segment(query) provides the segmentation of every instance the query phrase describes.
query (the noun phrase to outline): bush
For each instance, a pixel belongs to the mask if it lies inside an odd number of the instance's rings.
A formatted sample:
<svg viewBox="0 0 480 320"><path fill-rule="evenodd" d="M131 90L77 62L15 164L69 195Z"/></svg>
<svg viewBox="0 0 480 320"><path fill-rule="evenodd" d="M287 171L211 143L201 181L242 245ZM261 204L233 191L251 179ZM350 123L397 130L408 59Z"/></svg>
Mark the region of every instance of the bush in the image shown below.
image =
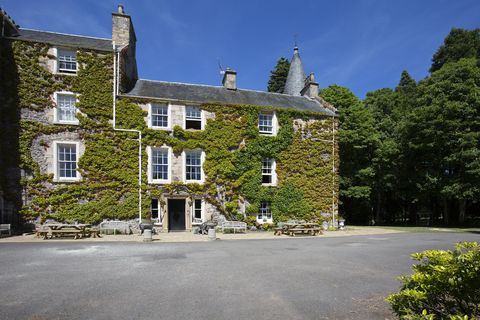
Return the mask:
<svg viewBox="0 0 480 320"><path fill-rule="evenodd" d="M254 226L256 223L256 216L250 215L249 214L246 218L245 222L246 222L248 226Z"/></svg>
<svg viewBox="0 0 480 320"><path fill-rule="evenodd" d="M266 223L265 223L261 225L261 229L264 231L268 231L270 228L271 227L270 224Z"/></svg>
<svg viewBox="0 0 480 320"><path fill-rule="evenodd" d="M464 242L456 245L456 249L452 251L436 250L429 250L411 255L413 259L421 262L413 267L414 274L400 278L403 283L401 291L385 298L391 305L395 313L402 319L476 319L480 317L480 245L475 242Z"/></svg>

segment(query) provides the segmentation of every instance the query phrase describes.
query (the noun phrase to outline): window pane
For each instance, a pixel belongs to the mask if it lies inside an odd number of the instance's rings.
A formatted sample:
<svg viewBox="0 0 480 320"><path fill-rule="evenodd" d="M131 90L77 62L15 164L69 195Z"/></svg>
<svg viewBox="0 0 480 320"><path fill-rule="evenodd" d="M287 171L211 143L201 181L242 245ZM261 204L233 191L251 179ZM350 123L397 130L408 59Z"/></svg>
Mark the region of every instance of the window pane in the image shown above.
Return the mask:
<svg viewBox="0 0 480 320"><path fill-rule="evenodd" d="M154 198L152 198L151 207L151 215L152 219L158 219L159 217L159 212L158 199Z"/></svg>
<svg viewBox="0 0 480 320"><path fill-rule="evenodd" d="M201 120L201 109L197 107L187 106L186 109L186 118L188 119L192 119Z"/></svg>
<svg viewBox="0 0 480 320"><path fill-rule="evenodd" d="M260 114L259 117L259 131L262 133L273 133L273 114Z"/></svg>
<svg viewBox="0 0 480 320"><path fill-rule="evenodd" d="M75 106L76 102L76 98L74 95L58 94L57 95L57 119L60 121L76 121L76 108Z"/></svg>
<svg viewBox="0 0 480 320"><path fill-rule="evenodd" d="M58 69L59 71L68 72L77 72L76 53L73 51L69 51L59 50L58 53Z"/></svg>
<svg viewBox="0 0 480 320"><path fill-rule="evenodd" d="M152 179L156 179L167 180L168 178L168 150L164 149L152 149L151 155L152 175Z"/></svg>
<svg viewBox="0 0 480 320"><path fill-rule="evenodd" d="M152 122L152 126L155 127L168 127L168 106L154 105L153 104L151 108L152 112L151 116Z"/></svg>
<svg viewBox="0 0 480 320"><path fill-rule="evenodd" d="M189 151L185 153L186 159L186 180L201 180L201 152L197 151Z"/></svg>
<svg viewBox="0 0 480 320"><path fill-rule="evenodd" d="M60 178L77 178L77 173L76 169L77 167L76 158L77 160L76 153L76 145L65 144L61 144L57 146L58 159L57 161L58 169L58 173Z"/></svg>
<svg viewBox="0 0 480 320"><path fill-rule="evenodd" d="M202 202L200 199L196 199L194 202L194 218L199 219L201 219L202 207L201 208Z"/></svg>
<svg viewBox="0 0 480 320"><path fill-rule="evenodd" d="M262 201L260 205L260 211L259 209L258 219L270 219L272 218L271 209L270 205L271 206L270 202L264 201Z"/></svg>

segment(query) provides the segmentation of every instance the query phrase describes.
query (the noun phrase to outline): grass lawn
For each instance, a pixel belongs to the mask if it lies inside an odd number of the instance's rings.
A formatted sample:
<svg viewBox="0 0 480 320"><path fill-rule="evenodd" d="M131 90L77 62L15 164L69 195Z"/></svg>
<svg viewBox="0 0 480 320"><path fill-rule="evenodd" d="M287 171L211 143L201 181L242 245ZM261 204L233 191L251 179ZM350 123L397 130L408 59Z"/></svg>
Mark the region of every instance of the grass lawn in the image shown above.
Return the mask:
<svg viewBox="0 0 480 320"><path fill-rule="evenodd" d="M370 228L375 228L388 229L407 232L456 232L475 233L479 233L480 235L480 228L458 228L436 227L431 227L409 226L370 226ZM357 227L352 227L355 228L359 228Z"/></svg>

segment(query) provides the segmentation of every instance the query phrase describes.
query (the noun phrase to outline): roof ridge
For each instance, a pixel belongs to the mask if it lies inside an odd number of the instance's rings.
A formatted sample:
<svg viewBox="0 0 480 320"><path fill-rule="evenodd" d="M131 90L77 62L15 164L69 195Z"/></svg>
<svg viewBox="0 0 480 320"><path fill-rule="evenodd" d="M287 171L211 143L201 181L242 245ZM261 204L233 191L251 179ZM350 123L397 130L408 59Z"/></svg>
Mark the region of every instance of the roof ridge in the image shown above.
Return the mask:
<svg viewBox="0 0 480 320"><path fill-rule="evenodd" d="M111 41L111 39L110 38L106 38L89 36L74 34L65 33L50 31L40 30L28 28L22 28L18 29L21 31L23 30L32 31L49 33L63 35L79 37L94 39L102 40L106 40Z"/></svg>

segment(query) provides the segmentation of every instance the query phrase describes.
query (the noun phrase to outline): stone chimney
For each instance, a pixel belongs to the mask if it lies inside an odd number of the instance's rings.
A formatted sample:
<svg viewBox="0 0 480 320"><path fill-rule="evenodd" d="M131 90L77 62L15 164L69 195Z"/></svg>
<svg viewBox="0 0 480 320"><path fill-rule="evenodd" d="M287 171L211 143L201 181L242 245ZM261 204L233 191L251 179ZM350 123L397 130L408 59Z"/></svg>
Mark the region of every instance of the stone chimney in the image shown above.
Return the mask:
<svg viewBox="0 0 480 320"><path fill-rule="evenodd" d="M224 74L224 76L222 82L223 86L227 89L232 90L237 90L236 79L237 72L229 68L228 67Z"/></svg>
<svg viewBox="0 0 480 320"><path fill-rule="evenodd" d="M119 92L127 92L132 89L138 79L138 76L136 60L136 37L131 17L125 13L124 7L120 4L118 7L117 12L112 13L112 40L115 45L115 50L120 52L120 57L118 62L119 66Z"/></svg>
<svg viewBox="0 0 480 320"><path fill-rule="evenodd" d="M319 85L315 80L314 73L310 73L310 74L305 80L305 85L303 89L301 91L301 95L309 97L313 99L317 97L318 97L319 91Z"/></svg>

